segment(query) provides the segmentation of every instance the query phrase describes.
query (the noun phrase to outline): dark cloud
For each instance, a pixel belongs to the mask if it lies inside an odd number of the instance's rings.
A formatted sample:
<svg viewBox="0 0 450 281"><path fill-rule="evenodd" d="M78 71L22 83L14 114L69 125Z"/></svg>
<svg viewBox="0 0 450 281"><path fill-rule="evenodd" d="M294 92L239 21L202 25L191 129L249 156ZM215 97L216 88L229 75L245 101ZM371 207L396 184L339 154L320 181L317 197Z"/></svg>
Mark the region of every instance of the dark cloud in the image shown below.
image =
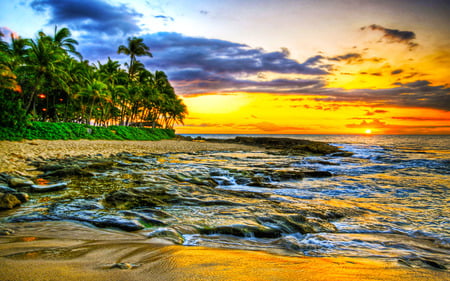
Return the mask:
<svg viewBox="0 0 450 281"><path fill-rule="evenodd" d="M401 117L392 117L392 119L403 120L420 121L450 121L450 118L442 118L422 117L405 117L399 116Z"/></svg>
<svg viewBox="0 0 450 281"><path fill-rule="evenodd" d="M320 75L327 74L327 72L317 67L312 67L305 63L300 63L288 57L288 53L285 49L281 51L273 52L267 52L261 49L256 48L252 48L246 45L222 40L193 37L185 36L178 33L171 33L162 32L158 33L145 35L144 38L151 48L155 58L152 62L152 64L162 68L193 69L200 69L204 71L219 74L255 74L260 72L269 71L279 73L308 74L306 75Z"/></svg>
<svg viewBox="0 0 450 281"><path fill-rule="evenodd" d="M48 11L50 16L48 24L66 25L74 30L101 33L109 35L125 35L139 33L141 29L138 24L138 19L143 15L123 4L114 5L102 0L48 0L33 0L30 5L32 9L38 12Z"/></svg>
<svg viewBox="0 0 450 281"><path fill-rule="evenodd" d="M386 113L389 111L383 110L376 110L372 111L366 110L366 114L364 115L368 116L372 116L376 114L381 114Z"/></svg>
<svg viewBox="0 0 450 281"><path fill-rule="evenodd" d="M359 102L363 101L371 104L375 106L384 106L415 107L421 107L432 108L450 111L450 87L446 85L431 86L431 82L424 80L419 80L414 82L402 84L403 83L395 83L396 87L385 89L361 89L347 90L332 88L323 88L320 94L327 97L315 99L318 101L351 102Z"/></svg>
<svg viewBox="0 0 450 281"><path fill-rule="evenodd" d="M373 119L372 121L368 121L364 120L360 123L358 124L347 124L346 127L349 128L382 128L386 127L386 123L377 119Z"/></svg>
<svg viewBox="0 0 450 281"><path fill-rule="evenodd" d="M383 38L389 43L403 43L408 45L410 49L410 50L418 46L418 44L412 41L417 38L416 37L415 33L411 31L402 31L395 29L391 29L375 24L370 25L365 27L362 27L361 30L370 29L370 30L381 31L383 34Z"/></svg>
<svg viewBox="0 0 450 281"><path fill-rule="evenodd" d="M391 75L396 75L401 73L404 71L401 69L397 69L393 71L392 70Z"/></svg>
<svg viewBox="0 0 450 281"><path fill-rule="evenodd" d="M361 63L364 61L361 55L362 54L354 53L349 53L347 54L333 57L329 57L328 60L332 61L336 61L340 62L343 61L349 64L352 63Z"/></svg>

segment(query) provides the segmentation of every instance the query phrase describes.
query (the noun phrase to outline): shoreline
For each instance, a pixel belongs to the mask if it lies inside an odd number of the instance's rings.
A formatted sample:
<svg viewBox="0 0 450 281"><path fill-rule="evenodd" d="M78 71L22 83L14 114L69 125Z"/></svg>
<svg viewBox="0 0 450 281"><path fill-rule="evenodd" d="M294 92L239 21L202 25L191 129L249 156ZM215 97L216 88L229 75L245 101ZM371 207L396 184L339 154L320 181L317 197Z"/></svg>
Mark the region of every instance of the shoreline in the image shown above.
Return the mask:
<svg viewBox="0 0 450 281"><path fill-rule="evenodd" d="M133 280L306 280L408 280L412 281L427 280L444 280L449 277L449 272L402 266L395 260L378 259L374 258L282 256L259 251L239 250L171 245L163 240L149 240L135 234L95 228L69 222L39 222L13 224L15 233L8 236L0 236L0 277L4 280L62 280L66 281L77 280Z"/></svg>
<svg viewBox="0 0 450 281"><path fill-rule="evenodd" d="M407 266L394 259L342 257L316 257L279 255L261 251L239 250L174 245L166 239L147 238L137 233L103 229L63 220L54 221L0 224L0 227L13 230L9 235L0 235L0 280L113 280L202 280L396 280L445 280L450 277L448 271L429 269L421 267ZM76 156L97 157L126 152L138 155L221 150L236 151L263 151L269 148L233 143L220 143L178 140L146 141L77 140L29 140L17 142L0 141L0 172L23 173L30 177L39 171L27 164L34 159L38 160ZM1 217L7 216L9 211L2 211Z"/></svg>
<svg viewBox="0 0 450 281"><path fill-rule="evenodd" d="M140 141L97 140L36 140L12 141L0 141L0 172L18 172L27 174L35 169L34 167L29 165L28 162L33 161L34 158L41 158L45 159L56 158L61 158L73 156L94 156L100 154L107 157L112 154L123 152L138 154L154 153L159 154L167 153L188 152L223 150L236 151L241 150L248 151L261 150L263 149L252 146L233 143L223 143L203 142L180 140Z"/></svg>

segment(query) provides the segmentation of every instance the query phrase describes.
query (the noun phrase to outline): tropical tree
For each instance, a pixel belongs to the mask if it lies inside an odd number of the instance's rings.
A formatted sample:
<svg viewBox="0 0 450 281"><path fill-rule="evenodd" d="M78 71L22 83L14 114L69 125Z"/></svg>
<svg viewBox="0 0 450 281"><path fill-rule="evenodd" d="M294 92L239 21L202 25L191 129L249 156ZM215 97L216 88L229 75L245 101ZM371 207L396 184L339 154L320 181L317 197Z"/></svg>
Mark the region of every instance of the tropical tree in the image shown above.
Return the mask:
<svg viewBox="0 0 450 281"><path fill-rule="evenodd" d="M122 45L121 44L118 48L118 54L124 54L130 56L130 63L128 64L129 76L132 81L136 78L135 75L136 74L138 70L135 65L136 65L138 55L139 56L147 56L151 57L153 56L151 52L150 53L150 48L144 43L142 38L133 37L129 37L128 40L128 46Z"/></svg>

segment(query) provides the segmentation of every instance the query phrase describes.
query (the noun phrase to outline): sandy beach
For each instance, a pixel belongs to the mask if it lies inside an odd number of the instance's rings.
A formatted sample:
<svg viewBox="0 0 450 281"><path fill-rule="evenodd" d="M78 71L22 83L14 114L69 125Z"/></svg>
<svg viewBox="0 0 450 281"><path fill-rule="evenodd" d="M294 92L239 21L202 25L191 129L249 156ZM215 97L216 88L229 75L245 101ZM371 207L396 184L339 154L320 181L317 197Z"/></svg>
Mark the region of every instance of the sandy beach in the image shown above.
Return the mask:
<svg viewBox="0 0 450 281"><path fill-rule="evenodd" d="M148 141L124 141L102 140L25 140L20 142L0 141L0 172L6 172L19 171L25 173L34 169L27 164L28 160L39 158L47 159L52 158L63 158L67 156L78 156L82 155L91 156L100 154L106 156L122 152L127 152L135 154L150 153L187 152L218 150L228 150L232 151L239 150L253 150L258 149L254 147L236 144L211 143L190 141L174 140Z"/></svg>
<svg viewBox="0 0 450 281"><path fill-rule="evenodd" d="M174 245L166 240L145 237L139 234L92 227L65 221L6 223L0 226L13 231L11 235L0 235L0 280L65 280L188 280L411 280L449 280L448 271L406 266L393 259L338 257L313 257L277 255L259 251L236 250ZM67 141L54 141L34 140L18 142L0 142L0 172L16 171L32 175L34 167L27 165L28 161L38 158L45 159L84 155L88 156L101 155L107 156L121 152L128 152L137 154L148 153L187 152L217 150L257 150L261 148L232 144L223 144L170 140L153 142L145 141L91 141L87 140ZM2 211L1 216L8 216L8 211Z"/></svg>
<svg viewBox="0 0 450 281"><path fill-rule="evenodd" d="M333 257L298 257L280 256L258 251L233 250L169 245L165 241L146 239L134 234L94 228L68 222L37 222L9 225L17 232L9 236L0 236L0 279L5 281L22 280L62 280L66 281L79 280L91 281L152 280L312 280L408 280L412 281L427 280L447 280L450 276L447 272L401 266L394 260L381 260L365 258Z"/></svg>

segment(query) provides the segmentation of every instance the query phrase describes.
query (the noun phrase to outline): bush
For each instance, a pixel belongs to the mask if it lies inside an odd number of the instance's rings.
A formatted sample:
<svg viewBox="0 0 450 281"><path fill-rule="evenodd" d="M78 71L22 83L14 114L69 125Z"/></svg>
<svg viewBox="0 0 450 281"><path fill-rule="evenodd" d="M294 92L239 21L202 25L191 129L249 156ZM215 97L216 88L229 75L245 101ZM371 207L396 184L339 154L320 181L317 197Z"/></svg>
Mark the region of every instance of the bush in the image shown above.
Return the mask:
<svg viewBox="0 0 450 281"><path fill-rule="evenodd" d="M23 109L21 101L19 98L19 93L15 92L11 90L5 89L0 88L0 139L9 140L19 140L21 139L27 124L27 118L26 111Z"/></svg>
<svg viewBox="0 0 450 281"><path fill-rule="evenodd" d="M32 122L21 130L17 130L13 128L0 127L0 140L17 140L24 139L66 140L89 139L94 140L98 139L105 140L153 140L170 139L175 137L175 130L165 129L140 128L120 126L101 127L91 126L83 124L73 123L62 123L40 122Z"/></svg>

